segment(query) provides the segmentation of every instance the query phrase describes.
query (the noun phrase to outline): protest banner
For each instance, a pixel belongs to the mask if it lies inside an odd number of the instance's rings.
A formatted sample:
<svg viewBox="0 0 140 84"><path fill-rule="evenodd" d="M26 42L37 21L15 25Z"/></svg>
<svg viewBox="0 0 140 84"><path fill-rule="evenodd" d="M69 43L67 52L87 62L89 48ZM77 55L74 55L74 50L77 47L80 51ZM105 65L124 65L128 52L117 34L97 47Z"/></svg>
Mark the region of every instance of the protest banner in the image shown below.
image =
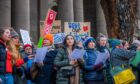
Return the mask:
<svg viewBox="0 0 140 84"><path fill-rule="evenodd" d="M64 32L67 34L78 34L78 35L82 34L86 34L90 35L90 22L65 22L64 25Z"/></svg>
<svg viewBox="0 0 140 84"><path fill-rule="evenodd" d="M37 48L34 60L34 62L43 62L44 59L48 50L47 47L43 47L41 48Z"/></svg>
<svg viewBox="0 0 140 84"><path fill-rule="evenodd" d="M59 34L54 34L54 44L58 44L63 43L63 41L66 35L64 34L66 33L57 33Z"/></svg>
<svg viewBox="0 0 140 84"><path fill-rule="evenodd" d="M83 57L86 52L85 50L81 49L74 49L70 56L72 60L73 59L83 58Z"/></svg>
<svg viewBox="0 0 140 84"><path fill-rule="evenodd" d="M56 12L50 9L49 8L47 15L47 16L44 22L44 34L50 33L52 26L52 25L54 21L56 16Z"/></svg>
<svg viewBox="0 0 140 84"><path fill-rule="evenodd" d="M32 45L29 34L29 32L25 30L20 29L20 31L23 43L25 44L23 45L28 44Z"/></svg>

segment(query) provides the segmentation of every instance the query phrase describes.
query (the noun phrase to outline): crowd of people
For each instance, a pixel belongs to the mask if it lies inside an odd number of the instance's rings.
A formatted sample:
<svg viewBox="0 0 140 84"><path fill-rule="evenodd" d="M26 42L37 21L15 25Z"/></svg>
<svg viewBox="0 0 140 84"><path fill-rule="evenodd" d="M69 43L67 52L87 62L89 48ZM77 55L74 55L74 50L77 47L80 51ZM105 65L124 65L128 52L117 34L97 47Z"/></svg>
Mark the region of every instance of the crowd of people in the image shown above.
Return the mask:
<svg viewBox="0 0 140 84"><path fill-rule="evenodd" d="M95 38L88 36L83 37L82 39L77 41L74 37L73 35L68 35L64 38L63 43L58 44L54 44L53 34L46 34L43 39L42 47L47 47L47 51L44 59L43 62L35 62L33 61L36 53L36 48L34 45L28 44L23 45L19 43L19 35L15 30L8 27L3 27L1 28L0 29L0 84L115 84L114 78L111 72L112 68L117 66L124 67L122 68L127 67L131 68L133 72L136 77L137 78L130 83L128 84L140 84L140 63L136 66L131 65L131 60L135 57L137 53L140 49L140 41L138 40L134 40L130 45L127 41L114 38L115 39L108 39L106 35L100 34L95 40ZM84 50L86 51L84 55L80 58L76 59L72 59L71 54L75 49L79 49ZM102 58L103 58L100 62L96 61ZM127 84L129 83L125 83L123 84Z"/></svg>

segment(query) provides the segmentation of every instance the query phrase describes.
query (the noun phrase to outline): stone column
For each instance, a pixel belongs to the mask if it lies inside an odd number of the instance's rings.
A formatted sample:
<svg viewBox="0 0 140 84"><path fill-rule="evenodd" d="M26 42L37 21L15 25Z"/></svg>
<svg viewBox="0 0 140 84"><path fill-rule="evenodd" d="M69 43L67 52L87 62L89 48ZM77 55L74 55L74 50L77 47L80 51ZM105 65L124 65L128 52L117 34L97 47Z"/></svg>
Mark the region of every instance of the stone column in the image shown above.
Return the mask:
<svg viewBox="0 0 140 84"><path fill-rule="evenodd" d="M39 5L38 0L30 0L30 34L32 42L34 42L36 45L38 41L39 32L38 30L39 26L38 15L39 10L38 12L38 5L39 7L38 3Z"/></svg>
<svg viewBox="0 0 140 84"><path fill-rule="evenodd" d="M74 4L73 2L74 6L74 21L79 22L83 22L84 20L83 6L83 0L74 0Z"/></svg>
<svg viewBox="0 0 140 84"><path fill-rule="evenodd" d="M74 13L73 4L73 0L58 0L58 19L61 20L62 20L62 32L64 27L64 22L73 22L74 20Z"/></svg>
<svg viewBox="0 0 140 84"><path fill-rule="evenodd" d="M49 3L53 0L40 0L40 18L43 22L45 20L49 7Z"/></svg>
<svg viewBox="0 0 140 84"><path fill-rule="evenodd" d="M0 26L11 26L11 0L0 0Z"/></svg>
<svg viewBox="0 0 140 84"><path fill-rule="evenodd" d="M106 22L103 10L100 3L101 0L96 0L96 27L98 35L100 33L107 35L109 35L107 33Z"/></svg>
<svg viewBox="0 0 140 84"><path fill-rule="evenodd" d="M15 30L19 31L19 29L24 29L30 31L30 6L29 8L30 2L29 4L30 0L12 0L12 25L15 29Z"/></svg>

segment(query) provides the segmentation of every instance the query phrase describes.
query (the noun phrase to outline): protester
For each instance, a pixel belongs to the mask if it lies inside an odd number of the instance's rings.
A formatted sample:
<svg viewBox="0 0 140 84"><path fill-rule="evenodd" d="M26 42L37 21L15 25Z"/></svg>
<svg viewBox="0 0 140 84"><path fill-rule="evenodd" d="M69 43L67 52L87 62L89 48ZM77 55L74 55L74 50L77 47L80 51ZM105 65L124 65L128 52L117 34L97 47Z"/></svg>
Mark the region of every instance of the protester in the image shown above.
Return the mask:
<svg viewBox="0 0 140 84"><path fill-rule="evenodd" d="M137 67L135 67L131 64L132 67L134 72L135 72L135 73L137 77L137 81L136 79L137 84L140 84L140 62ZM128 49L130 49L133 50L131 49L138 51L140 51L140 41L138 40L134 40L132 43L131 47Z"/></svg>
<svg viewBox="0 0 140 84"><path fill-rule="evenodd" d="M23 59L19 59L18 56L19 55L17 51L16 52L16 48L14 44L11 40L11 35L10 33L11 31L12 30L6 27L2 27L1 29L0 27L0 45L1 51L0 49L1 56L0 54L1 64L2 64L0 69L1 69L0 71L1 75L0 73L0 78L1 78L3 83L6 84L14 84L14 81L12 73L13 73L13 66L16 65L14 66L19 67L23 64L28 61L28 59L32 58L29 56Z"/></svg>
<svg viewBox="0 0 140 84"><path fill-rule="evenodd" d="M19 51L20 46L19 41L19 35L13 28L11 31L11 42L10 40L11 45L10 43L11 47L15 50L10 51L16 55L16 58L12 58L14 59L17 60L15 59L20 59L24 57L21 57L21 55ZM23 66L18 67L20 66L16 67L16 64L15 66L14 64L13 69L14 83L17 84L24 84L25 82L25 77L24 70Z"/></svg>
<svg viewBox="0 0 140 84"><path fill-rule="evenodd" d="M78 62L81 67L83 70L83 77L84 75L83 79L85 84L104 84L103 78L104 80L103 76L104 77L102 72L101 71L101 70L103 66L103 62L100 62L96 64L97 57L98 55L95 47L96 43L95 39L94 39L92 37L88 38L85 42L86 54L84 56L84 61L82 62L83 61L78 59Z"/></svg>
<svg viewBox="0 0 140 84"><path fill-rule="evenodd" d="M0 28L0 62L1 66L0 71L0 77L2 80L2 84L14 84L14 82L12 74L12 67L11 58L11 54L8 49L7 44L9 40L10 42L11 37L10 33L10 29L7 27L4 27Z"/></svg>
<svg viewBox="0 0 140 84"><path fill-rule="evenodd" d="M57 75L56 84L79 84L79 73L77 73L77 68L76 70L77 64L76 60L72 60L70 56L70 55L75 48L76 42L73 36L71 35L67 35L64 40L63 45L64 43L64 48L59 49L59 50L54 61L55 66L58 68L57 73Z"/></svg>
<svg viewBox="0 0 140 84"><path fill-rule="evenodd" d="M114 40L110 41L111 45L113 45L113 48L111 52L111 62L112 66L122 66L122 64L128 66L129 66L129 60L136 55L136 52L133 50L127 50L122 48L122 44L120 40L116 39L112 39Z"/></svg>
<svg viewBox="0 0 140 84"><path fill-rule="evenodd" d="M53 42L53 35L51 34L46 34L44 38L43 45L43 47L47 47L48 48L48 52L47 50L46 55L43 61L43 63L37 63L37 65L39 69L38 75L37 76L34 81L36 82L34 83L41 84L54 84L55 82L54 83L53 78L55 78L53 75L53 65L54 59L57 53L56 49L55 51L53 47L52 48Z"/></svg>
<svg viewBox="0 0 140 84"><path fill-rule="evenodd" d="M27 79L26 84L33 84L33 81L32 83L31 78L30 69L33 63L33 59L32 59L28 60L28 61L25 66L27 67L25 67L25 71L26 79ZM28 55L33 55L34 54L33 51L33 46L29 44L25 44L23 48L25 53L25 57L30 56Z"/></svg>
<svg viewBox="0 0 140 84"><path fill-rule="evenodd" d="M97 56L101 57L102 56L103 56L107 59L103 60L101 61L103 61L103 65L104 65L102 69L100 70L102 74L106 76L106 77L101 80L103 80L108 84L112 84L113 83L111 74L110 73L110 49L107 48L107 40L108 40L106 36L102 34L99 34L98 38L97 36Z"/></svg>

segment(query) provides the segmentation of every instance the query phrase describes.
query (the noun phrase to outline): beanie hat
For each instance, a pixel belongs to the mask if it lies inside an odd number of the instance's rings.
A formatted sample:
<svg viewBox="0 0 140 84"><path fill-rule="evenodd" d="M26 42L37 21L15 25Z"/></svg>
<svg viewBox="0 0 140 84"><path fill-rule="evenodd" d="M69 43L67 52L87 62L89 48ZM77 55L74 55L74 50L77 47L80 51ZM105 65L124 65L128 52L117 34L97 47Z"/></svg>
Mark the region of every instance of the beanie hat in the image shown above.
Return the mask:
<svg viewBox="0 0 140 84"><path fill-rule="evenodd" d="M51 34L46 34L44 38L45 39L49 40L51 43L52 45L53 43L53 35Z"/></svg>
<svg viewBox="0 0 140 84"><path fill-rule="evenodd" d="M17 37L20 35L14 30L11 31L11 36L12 38Z"/></svg>
<svg viewBox="0 0 140 84"><path fill-rule="evenodd" d="M23 48L24 50L28 47L31 47L32 49L32 45L28 44L25 44Z"/></svg>
<svg viewBox="0 0 140 84"><path fill-rule="evenodd" d="M135 40L131 43L134 45L138 47L139 45L140 47L140 41L139 40Z"/></svg>
<svg viewBox="0 0 140 84"><path fill-rule="evenodd" d="M118 46L122 44L120 40L118 39L109 39L108 41L111 46L114 47Z"/></svg>
<svg viewBox="0 0 140 84"><path fill-rule="evenodd" d="M87 48L89 43L92 42L96 43L95 39L91 37L90 37L86 39L85 44L86 49Z"/></svg>

